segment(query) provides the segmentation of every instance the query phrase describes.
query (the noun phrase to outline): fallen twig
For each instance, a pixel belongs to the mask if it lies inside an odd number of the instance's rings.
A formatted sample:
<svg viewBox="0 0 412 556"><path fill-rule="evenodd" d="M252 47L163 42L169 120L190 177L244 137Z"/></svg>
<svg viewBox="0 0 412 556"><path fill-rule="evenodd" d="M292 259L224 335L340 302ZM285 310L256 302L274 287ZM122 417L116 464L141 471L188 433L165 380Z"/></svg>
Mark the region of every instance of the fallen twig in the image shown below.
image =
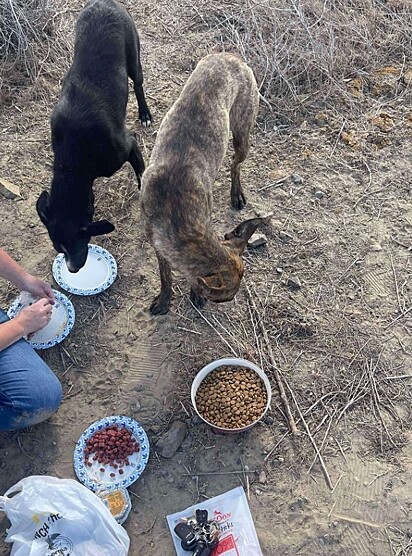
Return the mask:
<svg viewBox="0 0 412 556"><path fill-rule="evenodd" d="M273 187L274 188L281 187L284 183L289 177L290 176L286 176L274 182L272 182L264 186L260 187L257 191L260 192L268 189Z"/></svg>
<svg viewBox="0 0 412 556"><path fill-rule="evenodd" d="M410 312L412 311L412 306L411 306L407 309L401 314L388 324L384 329L385 330L392 326L394 324L399 320L405 316Z"/></svg>
<svg viewBox="0 0 412 556"><path fill-rule="evenodd" d="M36 459L35 458L27 453L23 448L21 444L21 441L19 436L17 436L17 442L20 449L23 454L27 457L32 460Z"/></svg>
<svg viewBox="0 0 412 556"><path fill-rule="evenodd" d="M316 443L312 435L308 425L301 411L298 403L294 394L287 381L285 379L285 383L291 395L302 422L305 428L309 438L314 448L318 458L324 474L327 484L331 491L333 491L334 487L322 456Z"/></svg>
<svg viewBox="0 0 412 556"><path fill-rule="evenodd" d="M395 287L397 298L398 306L401 313L403 312L404 308L403 306L402 308L401 301L399 291L398 283L395 269L393 259L392 254L390 254L391 265L393 274Z"/></svg>
<svg viewBox="0 0 412 556"><path fill-rule="evenodd" d="M225 338L222 335L213 325L192 302L193 301L189 300L192 306L203 320L214 330L219 337L227 346L235 357L238 357L238 354Z"/></svg>
<svg viewBox="0 0 412 556"><path fill-rule="evenodd" d="M371 191L367 193L366 193L360 197L359 198L355 203L353 208L355 209L361 200L362 200L368 197L381 192L387 189L387 186L376 190Z"/></svg>
<svg viewBox="0 0 412 556"><path fill-rule="evenodd" d="M233 471L217 472L218 471L201 472L197 472L197 471L190 473L184 473L181 475L186 476L192 476L190 477L199 476L218 475L245 474L245 473L252 474L256 473L256 470L248 471L244 470Z"/></svg>
<svg viewBox="0 0 412 556"><path fill-rule="evenodd" d="M248 296L256 315L257 322L260 328L266 344L266 346L272 365L279 392L284 408L289 424L290 430L295 435L298 431L295 421L291 412L290 406L286 396L279 369L277 367L269 338L261 317L258 312L257 307L248 285L246 283L246 288Z"/></svg>
<svg viewBox="0 0 412 556"><path fill-rule="evenodd" d="M332 157L334 153L340 138L347 120L345 118L340 129L335 142L332 150L329 156L330 159Z"/></svg>

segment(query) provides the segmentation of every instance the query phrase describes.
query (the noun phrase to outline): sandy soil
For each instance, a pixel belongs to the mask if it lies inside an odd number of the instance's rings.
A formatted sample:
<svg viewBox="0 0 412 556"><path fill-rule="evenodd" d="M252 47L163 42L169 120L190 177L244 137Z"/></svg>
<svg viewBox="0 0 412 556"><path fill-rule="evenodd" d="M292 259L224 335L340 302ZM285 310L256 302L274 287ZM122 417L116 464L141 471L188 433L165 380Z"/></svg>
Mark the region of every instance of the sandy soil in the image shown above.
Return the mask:
<svg viewBox="0 0 412 556"><path fill-rule="evenodd" d="M187 284L176 276L173 304L168 316L153 318L147 309L160 284L154 254L142 233L139 216L139 195L133 173L128 164L111 179L100 179L95 185L97 215L115 222L116 232L95 242L109 249L119 264L118 280L106 293L90 298L71 296L77 315L75 327L64 343L42 354L63 384L65 395L60 411L47 422L29 430L0 436L0 494L22 478L35 473L74 478L73 451L79 435L95 420L110 414L126 414L138 420L147 431L152 448L150 461L141 479L131 487L133 510L125 526L131 538L131 556L174 554L164 517L171 513L241 484L245 487L264 555L401 555L411 553L412 467L410 392L412 313L411 273L412 191L410 181L412 116L410 86L398 88L399 68L374 75L359 99L361 110L351 118L343 106L326 107L292 127L281 127L277 118L261 110L250 155L241 171L249 203L240 215L229 207L228 157L215 187L214 225L222 234L243 219L270 210L274 217L265 230L268 247L247 254L244 284L234 301L220 306L209 304L200 317L189 305ZM55 254L34 207L39 192L50 185L52 160L48 119L60 86L55 78L44 76L43 88L26 89L0 109L0 176L20 186L23 198L17 202L0 198L3 246L28 269L52 281L51 264ZM154 143L156 130L198 60L214 48L213 36L202 29L188 3L142 0L139 5L126 1L140 31L147 98L155 120L152 130L139 127L135 100L131 93L128 109L129 127L136 129L147 161ZM189 395L192 378L204 363L235 353L261 364L272 380L274 405L264 421L247 433L234 436L215 435L195 418ZM246 283L252 291L270 340L300 434L290 436L267 350L249 305ZM188 423L188 435L170 461L156 454L156 441L177 417ZM333 490L329 488L307 430L320 448ZM17 292L2 285L1 305L6 308ZM76 2L64 16L69 23L76 17ZM8 520L2 519L0 530L4 533ZM0 553L10 553L5 544Z"/></svg>

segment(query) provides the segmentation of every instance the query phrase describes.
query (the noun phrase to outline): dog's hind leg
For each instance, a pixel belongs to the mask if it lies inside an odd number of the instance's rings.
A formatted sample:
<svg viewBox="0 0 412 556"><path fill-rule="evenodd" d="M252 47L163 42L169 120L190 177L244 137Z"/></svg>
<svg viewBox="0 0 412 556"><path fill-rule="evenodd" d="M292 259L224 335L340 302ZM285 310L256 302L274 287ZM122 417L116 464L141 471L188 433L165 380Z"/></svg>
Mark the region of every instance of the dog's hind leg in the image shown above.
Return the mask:
<svg viewBox="0 0 412 556"><path fill-rule="evenodd" d="M158 261L160 274L161 286L161 290L159 295L155 297L150 307L150 311L152 315L165 314L169 311L172 291L172 275L170 266L166 259L155 250Z"/></svg>
<svg viewBox="0 0 412 556"><path fill-rule="evenodd" d="M133 133L130 133L130 148L128 160L132 166L136 174L138 182L138 188L141 189L141 177L145 169L145 164L135 136Z"/></svg>
<svg viewBox="0 0 412 556"><path fill-rule="evenodd" d="M134 91L138 103L139 117L142 125L147 127L151 125L152 117L146 101L143 89L143 73L140 61L140 48L139 39L136 30L132 30L134 40L127 43L127 68L129 77L131 78L134 84Z"/></svg>
<svg viewBox="0 0 412 556"><path fill-rule="evenodd" d="M246 199L240 181L240 165L246 158L248 154L250 146L250 134L255 122L258 106L258 92L255 82L247 98L248 105L245 107L244 102L235 102L230 113L230 125L233 136L234 155L232 160L231 169L231 204L234 209L241 210L246 204Z"/></svg>
<svg viewBox="0 0 412 556"><path fill-rule="evenodd" d="M233 134L233 141L234 153L231 166L231 204L234 209L241 210L246 204L246 199L243 192L240 180L240 164L246 159L249 149L249 138L241 135L237 135Z"/></svg>

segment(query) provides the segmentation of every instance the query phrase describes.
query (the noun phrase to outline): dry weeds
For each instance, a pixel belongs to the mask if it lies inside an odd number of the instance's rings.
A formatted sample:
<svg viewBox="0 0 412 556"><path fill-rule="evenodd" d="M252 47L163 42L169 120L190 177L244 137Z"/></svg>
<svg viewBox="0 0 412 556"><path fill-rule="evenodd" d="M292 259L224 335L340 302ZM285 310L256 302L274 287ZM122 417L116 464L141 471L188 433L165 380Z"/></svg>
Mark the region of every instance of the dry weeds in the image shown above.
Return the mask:
<svg viewBox="0 0 412 556"><path fill-rule="evenodd" d="M35 94L41 76L51 76L59 79L67 66L70 55L70 38L72 34L71 23L64 16L70 11L61 0L0 0L0 100L9 100L12 96L13 91L23 85L31 85Z"/></svg>
<svg viewBox="0 0 412 556"><path fill-rule="evenodd" d="M405 87L402 78L405 67L412 54L412 14L408 0L394 0L386 2L379 0L246 0L241 2L234 0L204 0L202 6L197 3L194 7L202 26L214 32L223 49L237 51L254 68L263 101L274 111L281 114L282 119L293 120L297 114L316 106L335 109L334 100L338 98L353 108L361 91L371 86L370 79L374 71L397 64L402 68L397 78L396 95ZM347 83L357 77L356 87L349 88Z"/></svg>

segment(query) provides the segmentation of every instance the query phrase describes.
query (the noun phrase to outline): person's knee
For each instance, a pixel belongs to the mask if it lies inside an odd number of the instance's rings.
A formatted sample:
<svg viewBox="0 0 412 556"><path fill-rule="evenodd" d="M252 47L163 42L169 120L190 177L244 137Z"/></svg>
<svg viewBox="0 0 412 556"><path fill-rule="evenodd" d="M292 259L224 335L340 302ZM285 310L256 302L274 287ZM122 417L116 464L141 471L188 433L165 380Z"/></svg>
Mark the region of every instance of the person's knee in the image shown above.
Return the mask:
<svg viewBox="0 0 412 556"><path fill-rule="evenodd" d="M46 365L47 371L43 373L42 380L27 381L24 391L20 389L18 397L10 400L11 404L5 411L4 420L0 429L5 430L15 430L35 425L49 418L52 414L56 412L62 400L62 388L60 382L51 370Z"/></svg>
<svg viewBox="0 0 412 556"><path fill-rule="evenodd" d="M35 399L35 404L41 408L55 412L60 405L62 398L63 393L61 383L52 371L50 371L49 375L42 385L35 391L37 402Z"/></svg>
<svg viewBox="0 0 412 556"><path fill-rule="evenodd" d="M30 425L36 424L46 419L57 410L60 405L62 398L62 387L59 381L52 371L50 371L47 377L43 382L32 385L31 390L32 399L30 404L31 408L27 410L30 415Z"/></svg>

